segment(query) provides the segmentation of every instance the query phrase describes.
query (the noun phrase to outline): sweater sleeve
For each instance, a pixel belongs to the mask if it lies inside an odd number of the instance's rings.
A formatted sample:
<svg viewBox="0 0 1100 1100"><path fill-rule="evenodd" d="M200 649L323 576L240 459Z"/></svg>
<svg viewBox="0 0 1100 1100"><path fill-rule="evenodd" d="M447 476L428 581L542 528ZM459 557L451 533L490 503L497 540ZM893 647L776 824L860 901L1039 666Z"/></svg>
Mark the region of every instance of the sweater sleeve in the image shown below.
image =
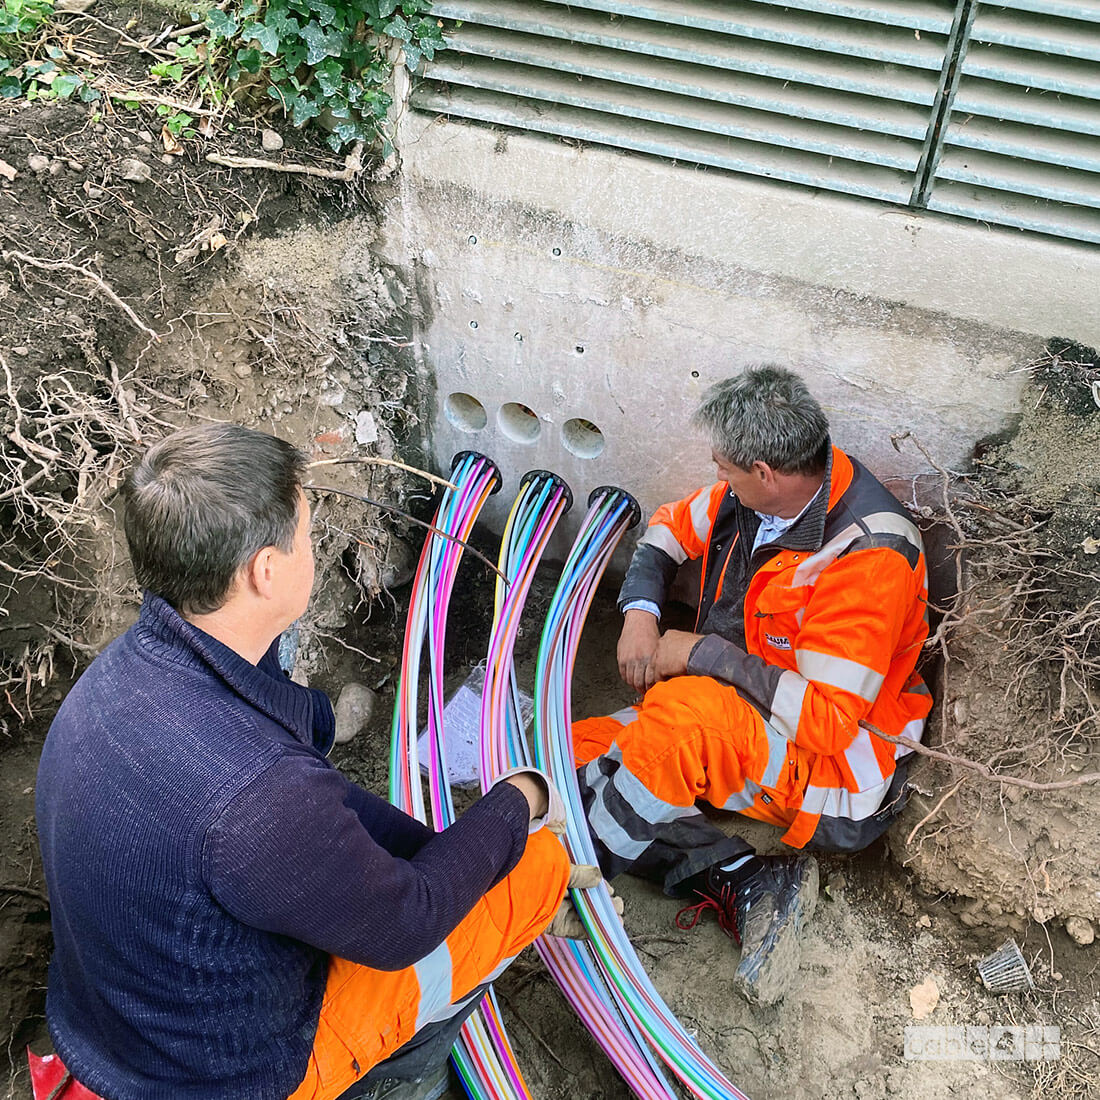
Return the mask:
<svg viewBox="0 0 1100 1100"><path fill-rule="evenodd" d="M468 913L476 902L517 864L527 842L528 806L522 792L510 785L499 786L477 802L451 827L427 839L414 850L407 834L398 838L391 807L355 786L322 759L308 754L288 754L244 788L208 828L203 851L204 880L216 900L242 923L303 941L327 952L376 969L394 970L409 966L435 949Z"/></svg>
<svg viewBox="0 0 1100 1100"><path fill-rule="evenodd" d="M415 818L354 783L348 781L346 803L355 813L374 841L391 855L408 860L419 851L427 841L435 835L433 830Z"/></svg>

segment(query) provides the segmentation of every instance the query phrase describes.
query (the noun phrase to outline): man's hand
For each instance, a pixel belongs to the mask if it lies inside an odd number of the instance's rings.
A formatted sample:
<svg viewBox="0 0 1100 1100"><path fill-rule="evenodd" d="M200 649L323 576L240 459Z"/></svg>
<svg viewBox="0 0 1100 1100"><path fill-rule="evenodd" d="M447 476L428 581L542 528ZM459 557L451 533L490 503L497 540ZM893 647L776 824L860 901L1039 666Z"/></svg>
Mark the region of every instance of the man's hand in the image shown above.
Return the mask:
<svg viewBox="0 0 1100 1100"><path fill-rule="evenodd" d="M647 672L660 640L660 635L657 618L648 611L633 609L626 612L617 651L617 658L621 679L641 695L647 688Z"/></svg>
<svg viewBox="0 0 1100 1100"><path fill-rule="evenodd" d="M523 793L528 802L529 810L529 821L534 821L546 815L549 809L549 795L545 784L536 774L526 772L511 776L503 781L514 786Z"/></svg>
<svg viewBox="0 0 1100 1100"><path fill-rule="evenodd" d="M646 691L659 681L686 674L688 661L691 651L703 635L674 630L670 630L660 637L653 656L647 668L646 683Z"/></svg>
<svg viewBox="0 0 1100 1100"><path fill-rule="evenodd" d="M586 939L587 931L570 898L567 893L545 933L554 937L574 939ZM591 865L571 865L567 888L586 889L597 887L603 880L599 867ZM608 883L608 889L615 912L622 918L624 908L622 899L615 895L613 888Z"/></svg>

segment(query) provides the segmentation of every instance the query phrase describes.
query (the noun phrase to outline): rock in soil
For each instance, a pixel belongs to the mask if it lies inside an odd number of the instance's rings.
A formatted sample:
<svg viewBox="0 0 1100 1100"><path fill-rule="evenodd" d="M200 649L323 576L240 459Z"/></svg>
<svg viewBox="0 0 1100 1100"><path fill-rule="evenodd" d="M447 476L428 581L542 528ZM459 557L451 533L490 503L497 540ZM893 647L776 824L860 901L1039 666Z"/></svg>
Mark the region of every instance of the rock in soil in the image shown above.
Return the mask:
<svg viewBox="0 0 1100 1100"><path fill-rule="evenodd" d="M377 702L377 695L368 687L362 683L350 682L342 688L335 707L335 743L342 744L349 742L364 730L369 723Z"/></svg>

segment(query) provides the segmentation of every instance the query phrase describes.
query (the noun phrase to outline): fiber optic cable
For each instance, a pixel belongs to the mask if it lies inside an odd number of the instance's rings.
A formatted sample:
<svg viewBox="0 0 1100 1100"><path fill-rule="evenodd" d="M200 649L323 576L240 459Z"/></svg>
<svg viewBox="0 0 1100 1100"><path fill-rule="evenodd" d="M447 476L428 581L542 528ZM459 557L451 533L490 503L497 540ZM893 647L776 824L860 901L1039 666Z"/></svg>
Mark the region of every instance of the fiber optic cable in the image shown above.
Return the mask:
<svg viewBox="0 0 1100 1100"><path fill-rule="evenodd" d="M447 609L465 540L487 498L500 487L500 473L487 457L464 451L453 459L451 479L456 488L444 491L434 519L443 536L432 533L422 552L412 588L391 732L390 801L422 820L426 821L417 745L418 678L424 639L429 638L428 716L429 736L429 790L434 828L441 831L454 820L442 734L443 660ZM466 1022L451 1052L467 1093L476 1100L531 1100L501 1021L492 989Z"/></svg>
<svg viewBox="0 0 1100 1100"><path fill-rule="evenodd" d="M514 648L519 620L540 558L558 519L573 502L568 489L558 477L543 470L526 474L505 526L497 565L503 579L497 580L494 616L482 699L481 736L482 789L487 789L493 778L508 768L530 765L530 753L521 716L514 662ZM535 946L571 1006L636 1094L650 1099L674 1096L648 1048L631 1021L623 1015L608 988L590 950L586 943L542 936Z"/></svg>
<svg viewBox="0 0 1100 1100"><path fill-rule="evenodd" d="M549 773L568 804L565 840L573 862L597 863L576 778L571 735L571 679L581 632L598 583L622 535L640 518L637 506L623 491L606 486L590 494L589 509L567 561L547 614L537 661L535 703L535 756L537 764ZM625 931L605 883L590 890L572 890L572 899L588 932L592 949L619 1005L687 1089L701 1100L747 1100L743 1093L722 1074L687 1033L653 986Z"/></svg>

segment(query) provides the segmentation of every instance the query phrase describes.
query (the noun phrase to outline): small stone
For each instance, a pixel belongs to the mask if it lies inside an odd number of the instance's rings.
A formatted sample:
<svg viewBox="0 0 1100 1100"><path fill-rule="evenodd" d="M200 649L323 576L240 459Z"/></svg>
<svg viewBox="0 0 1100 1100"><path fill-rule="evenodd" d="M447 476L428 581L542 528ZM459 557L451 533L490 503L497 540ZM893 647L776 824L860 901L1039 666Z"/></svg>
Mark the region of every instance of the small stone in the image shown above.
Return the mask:
<svg viewBox="0 0 1100 1100"><path fill-rule="evenodd" d="M377 696L369 687L360 683L352 682L345 685L340 692L334 711L335 715L335 743L342 744L349 742L366 728L377 703Z"/></svg>
<svg viewBox="0 0 1100 1100"><path fill-rule="evenodd" d="M932 928L932 923L931 918L926 914L922 914L917 921L918 925L923 928Z"/></svg>
<svg viewBox="0 0 1100 1100"><path fill-rule="evenodd" d="M913 1017L918 1020L922 1020L929 1016L938 1004L940 997L940 992L937 982L930 976L920 983L909 990L909 998Z"/></svg>
<svg viewBox="0 0 1100 1100"><path fill-rule="evenodd" d="M153 134L147 130L140 130L137 135L141 141L147 144L151 144L153 142L154 138Z"/></svg>
<svg viewBox="0 0 1100 1100"><path fill-rule="evenodd" d="M391 538L388 545L386 555L380 571L380 582L387 591L401 587L412 579L415 570L416 556L412 548L401 539Z"/></svg>
<svg viewBox="0 0 1100 1100"><path fill-rule="evenodd" d="M17 346L12 348L13 354L22 357L29 354L29 348L26 346Z"/></svg>
<svg viewBox="0 0 1100 1100"><path fill-rule="evenodd" d="M355 422L355 439L358 444L365 445L376 443L379 437L378 429L373 416L369 410L362 410L357 414Z"/></svg>
<svg viewBox="0 0 1100 1100"><path fill-rule="evenodd" d="M281 151L284 147L284 140L279 133L271 129L263 129L261 136L261 144L264 151L271 153Z"/></svg>
<svg viewBox="0 0 1100 1100"><path fill-rule="evenodd" d="M172 155L165 153L159 158L162 163L169 165L175 164L175 159Z"/></svg>
<svg viewBox="0 0 1100 1100"><path fill-rule="evenodd" d="M49 169L49 175L58 176L64 172L65 166L63 161L55 158L50 162Z"/></svg>
<svg viewBox="0 0 1100 1100"><path fill-rule="evenodd" d="M147 182L152 176L150 167L142 161L135 158L128 158L121 161L122 178L134 182Z"/></svg>
<svg viewBox="0 0 1100 1100"><path fill-rule="evenodd" d="M54 297L53 302L54 306L60 307L66 305L66 299L62 297Z"/></svg>
<svg viewBox="0 0 1100 1100"><path fill-rule="evenodd" d="M97 199L102 198L103 194L102 189L90 185L87 190L87 194L90 199Z"/></svg>
<svg viewBox="0 0 1100 1100"><path fill-rule="evenodd" d="M41 174L50 170L50 158L39 154L33 154L28 157L28 166L34 173Z"/></svg>
<svg viewBox="0 0 1100 1100"><path fill-rule="evenodd" d="M1095 940L1095 930L1090 919L1075 915L1067 918L1065 924L1066 932L1074 942L1080 946L1090 946Z"/></svg>
<svg viewBox="0 0 1100 1100"><path fill-rule="evenodd" d="M252 369L250 365L242 362L236 365L233 369L236 376L243 379L249 377L252 373Z"/></svg>

